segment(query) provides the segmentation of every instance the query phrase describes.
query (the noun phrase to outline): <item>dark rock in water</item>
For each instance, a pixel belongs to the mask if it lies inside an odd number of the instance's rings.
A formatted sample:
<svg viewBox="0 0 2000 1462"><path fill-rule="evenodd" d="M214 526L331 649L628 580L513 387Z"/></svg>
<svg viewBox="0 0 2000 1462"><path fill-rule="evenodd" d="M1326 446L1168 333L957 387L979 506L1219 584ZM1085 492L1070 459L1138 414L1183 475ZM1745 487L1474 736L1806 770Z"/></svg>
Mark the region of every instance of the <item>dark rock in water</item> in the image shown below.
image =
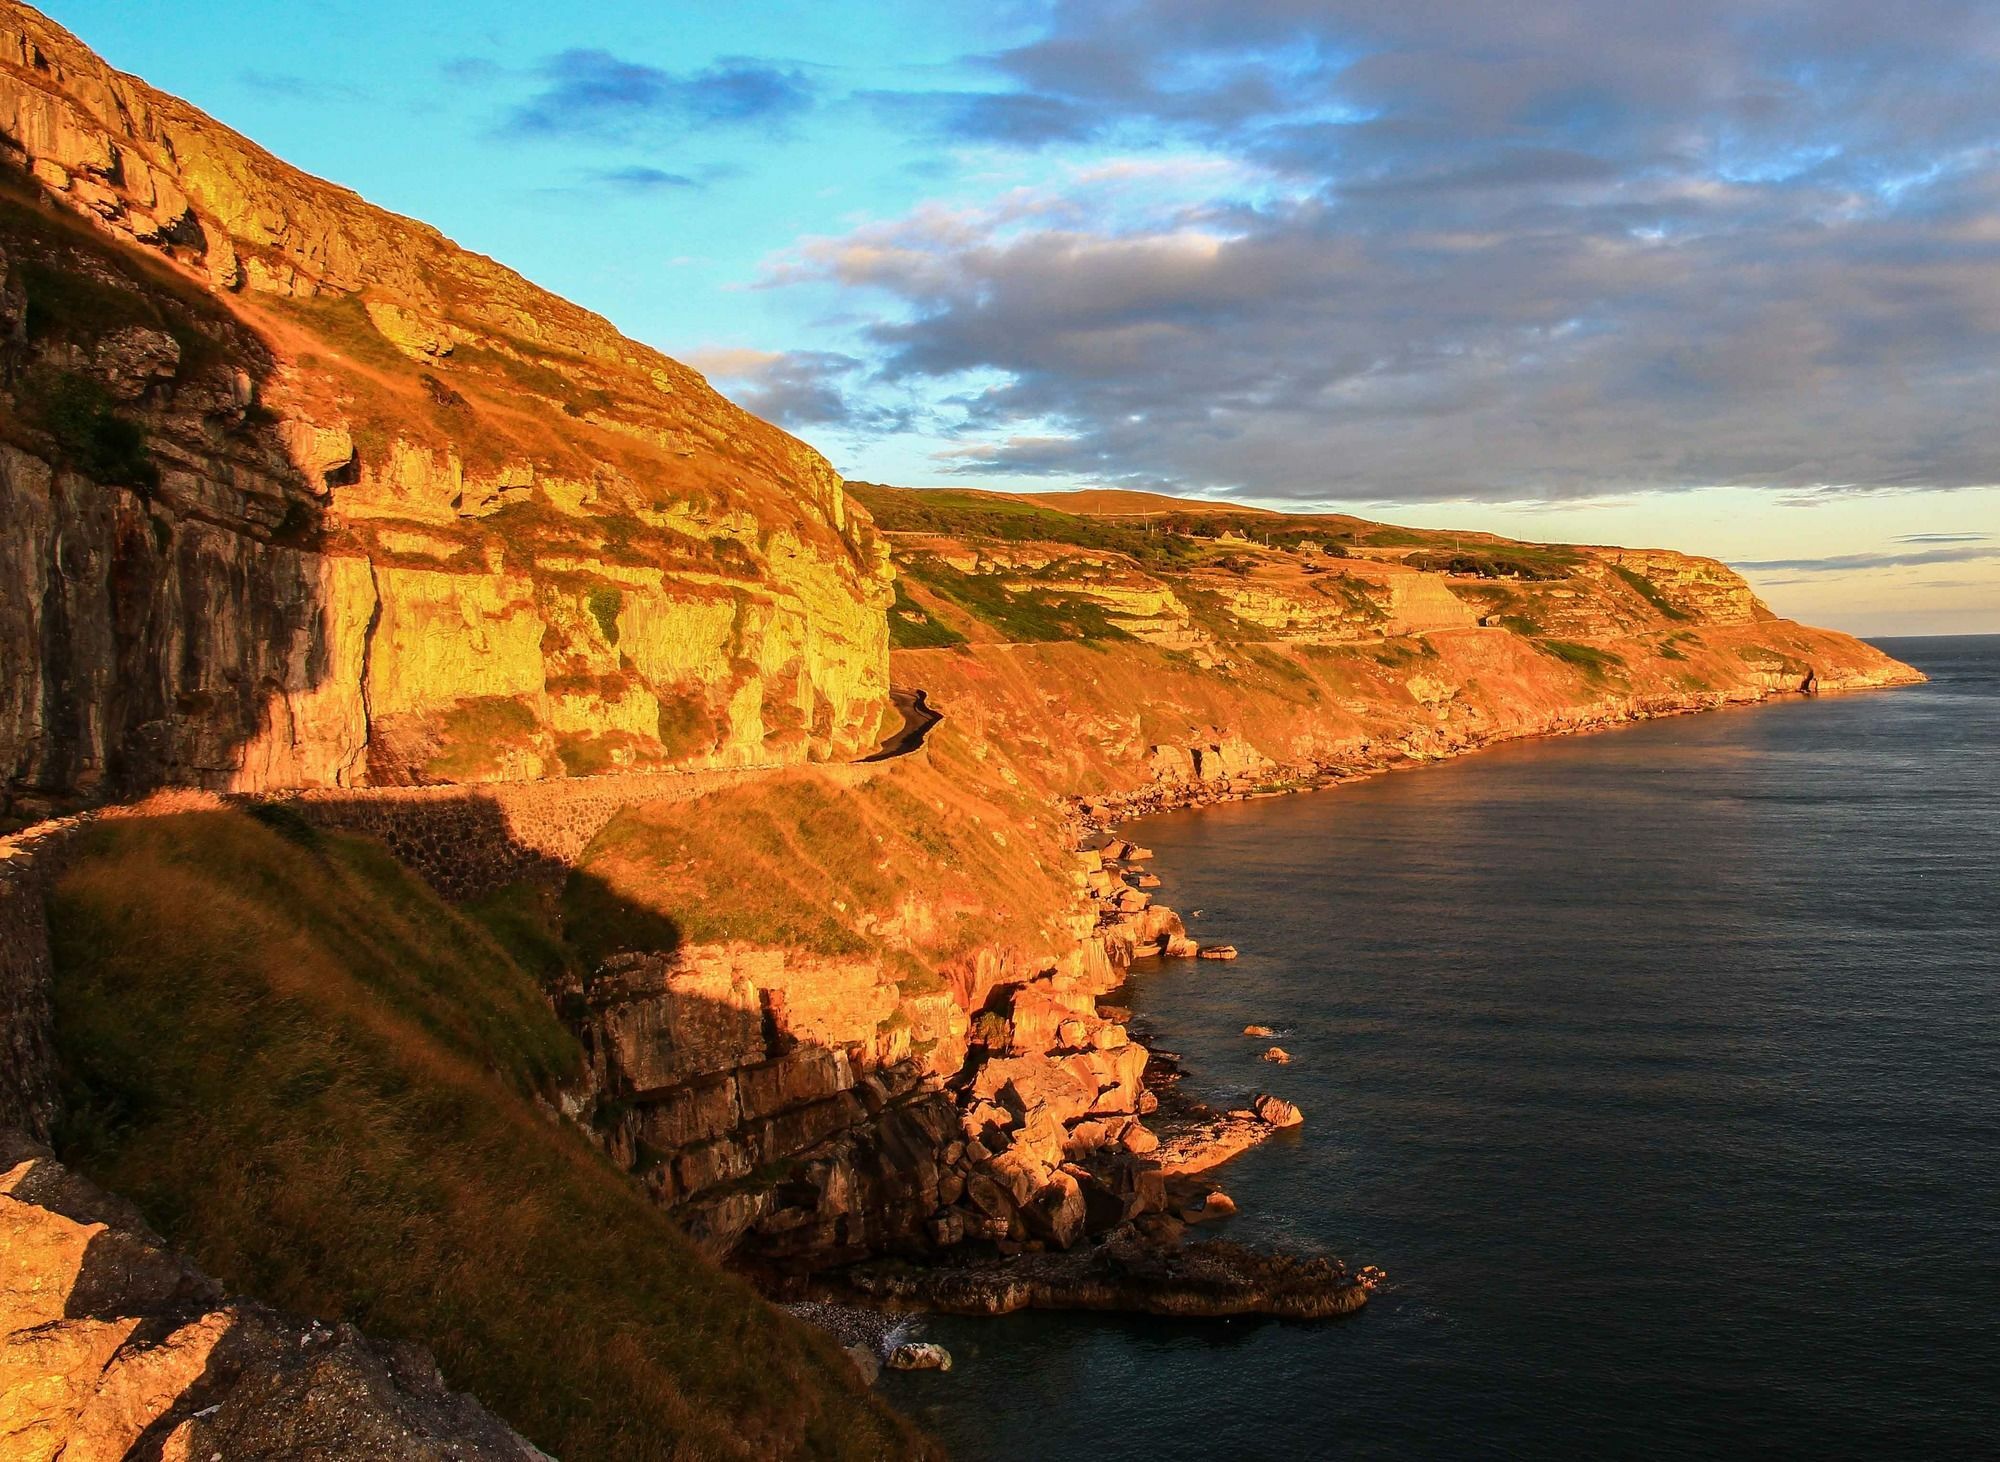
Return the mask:
<svg viewBox="0 0 2000 1462"><path fill-rule="evenodd" d="M1063 1253L1025 1253L1012 1258L918 1267L899 1261L872 1261L829 1276L824 1282L873 1302L959 1314L1000 1315L1030 1308L1125 1312L1191 1318L1257 1315L1294 1319L1324 1319L1349 1313L1365 1305L1368 1291L1337 1260L1266 1253L1223 1242L1178 1245L1142 1235L1135 1228L1122 1230L1094 1246Z"/></svg>
<svg viewBox="0 0 2000 1462"><path fill-rule="evenodd" d="M1254 1107L1257 1117L1272 1127L1285 1128L1300 1125L1304 1120L1302 1112L1294 1104L1271 1095L1260 1095L1255 1099Z"/></svg>
<svg viewBox="0 0 2000 1462"><path fill-rule="evenodd" d="M952 1367L951 1355L942 1346L926 1342L906 1342L892 1349L886 1361L889 1368L902 1371L925 1370L949 1371Z"/></svg>

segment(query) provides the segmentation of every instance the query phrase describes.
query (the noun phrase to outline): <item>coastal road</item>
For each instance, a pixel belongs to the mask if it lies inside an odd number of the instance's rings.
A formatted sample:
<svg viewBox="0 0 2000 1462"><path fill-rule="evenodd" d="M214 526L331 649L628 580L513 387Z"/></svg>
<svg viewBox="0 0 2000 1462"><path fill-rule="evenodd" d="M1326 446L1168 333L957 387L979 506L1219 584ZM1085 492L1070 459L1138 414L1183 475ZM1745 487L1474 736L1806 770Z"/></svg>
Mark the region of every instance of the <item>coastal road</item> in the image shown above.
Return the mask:
<svg viewBox="0 0 2000 1462"><path fill-rule="evenodd" d="M928 706L925 690L892 688L890 694L892 702L903 718L903 725L888 737L875 752L860 760L864 762L879 762L907 755L921 746L931 729L943 719L943 714Z"/></svg>

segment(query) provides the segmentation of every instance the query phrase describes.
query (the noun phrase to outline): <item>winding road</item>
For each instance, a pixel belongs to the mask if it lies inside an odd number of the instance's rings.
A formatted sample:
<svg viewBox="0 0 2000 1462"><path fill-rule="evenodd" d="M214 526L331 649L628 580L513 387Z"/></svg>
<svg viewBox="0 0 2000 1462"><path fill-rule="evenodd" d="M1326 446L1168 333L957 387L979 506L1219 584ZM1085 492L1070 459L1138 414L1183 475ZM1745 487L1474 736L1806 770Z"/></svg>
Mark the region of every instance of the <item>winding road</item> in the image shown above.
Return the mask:
<svg viewBox="0 0 2000 1462"><path fill-rule="evenodd" d="M876 751L860 760L865 763L879 762L907 755L921 747L931 729L943 719L943 715L928 705L925 691L921 689L904 689L891 687L890 694L892 702L903 718L902 726L884 740Z"/></svg>

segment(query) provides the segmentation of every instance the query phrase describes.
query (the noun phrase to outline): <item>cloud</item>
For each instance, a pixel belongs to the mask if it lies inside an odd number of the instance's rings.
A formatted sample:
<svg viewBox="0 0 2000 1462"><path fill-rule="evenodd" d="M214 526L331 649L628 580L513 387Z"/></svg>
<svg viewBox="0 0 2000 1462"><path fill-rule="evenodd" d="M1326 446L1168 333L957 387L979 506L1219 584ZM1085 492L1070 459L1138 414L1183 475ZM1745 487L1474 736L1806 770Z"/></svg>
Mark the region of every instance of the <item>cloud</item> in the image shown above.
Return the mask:
<svg viewBox="0 0 2000 1462"><path fill-rule="evenodd" d="M700 183L685 174L675 173L645 165L630 165L593 171L590 175L593 180L619 190L643 193L701 187Z"/></svg>
<svg viewBox="0 0 2000 1462"><path fill-rule="evenodd" d="M1902 543L1919 543L1942 544L1975 543L1988 541L1992 536L1986 533L1917 533L1898 536L1895 541Z"/></svg>
<svg viewBox="0 0 2000 1462"><path fill-rule="evenodd" d="M254 90L299 101L310 100L321 103L356 103L374 100L374 94L365 88L354 84L294 74L253 70L241 72L238 79L245 86Z"/></svg>
<svg viewBox="0 0 2000 1462"><path fill-rule="evenodd" d="M1891 552L1867 553L1814 558L1784 559L1733 563L1732 567L1745 571L1760 572L1845 573L1860 570L1907 567L2000 559L2000 547L1967 547L1925 550L1902 553Z"/></svg>
<svg viewBox="0 0 2000 1462"><path fill-rule="evenodd" d="M861 93L858 99L872 106L893 125L930 131L960 141L1030 147L1083 140L1097 130L1100 122L1091 109L1063 98L1022 93L959 91L910 92L874 91Z"/></svg>
<svg viewBox="0 0 2000 1462"><path fill-rule="evenodd" d="M514 134L547 137L633 137L662 129L776 123L792 119L815 105L815 87L801 70L754 58L724 57L699 70L676 72L619 57L604 49L570 49L549 56L534 69L540 89L509 112L505 126Z"/></svg>
<svg viewBox="0 0 2000 1462"><path fill-rule="evenodd" d="M864 364L856 358L836 353L807 351L777 352L731 347L713 347L694 352L686 358L695 369L728 387L731 398L758 416L795 430L814 428L896 430L906 424L903 414L881 405L860 400L849 390Z"/></svg>
<svg viewBox="0 0 2000 1462"><path fill-rule="evenodd" d="M1770 488L1797 497L1993 483L2000 469L2000 113L2000 8L1967 0L1924 0L1898 11L1860 0L1548 0L1471 7L1454 0L1076 0L1029 43L981 58L992 93L899 93L876 102L967 143L1216 158L1223 166L1158 193L1109 193L1089 166L1044 167L1045 186L974 204L939 202L800 244L767 267L766 285L832 292L843 310L872 317L851 345L881 383L942 396L970 378L988 384L958 399L959 470L1102 478L1299 499L1579 498L1712 485Z"/></svg>

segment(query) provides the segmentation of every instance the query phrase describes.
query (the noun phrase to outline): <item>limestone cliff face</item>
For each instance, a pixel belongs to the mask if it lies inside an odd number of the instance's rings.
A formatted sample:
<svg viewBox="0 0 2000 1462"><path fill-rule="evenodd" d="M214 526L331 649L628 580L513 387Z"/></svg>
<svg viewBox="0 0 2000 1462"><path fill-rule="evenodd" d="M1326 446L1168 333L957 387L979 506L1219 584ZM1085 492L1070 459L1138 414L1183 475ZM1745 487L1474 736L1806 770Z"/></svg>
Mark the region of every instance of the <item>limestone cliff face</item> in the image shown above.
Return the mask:
<svg viewBox="0 0 2000 1462"><path fill-rule="evenodd" d="M0 564L19 588L0 610L0 765L15 792L109 796L173 782L232 789L505 779L665 766L774 764L845 757L870 744L885 702L888 564L868 519L817 453L717 396L698 375L427 228L296 171L180 102L114 70L27 6L0 4L0 391Z"/></svg>
<svg viewBox="0 0 2000 1462"><path fill-rule="evenodd" d="M947 711L923 752L841 792L767 780L733 783L691 802L630 809L584 849L573 884L595 892L575 913L596 928L641 908L633 943L590 971L569 1007L589 1047L605 1146L715 1252L753 1266L812 1270L873 1254L1068 1248L1141 1216L1184 1211L1189 1168L1256 1137L1256 1123L1231 1128L1219 1148L1148 1128L1147 1051L1100 1002L1142 956L1195 952L1140 864L1079 851L1064 806L1089 823L1442 758L1492 742L1811 690L1898 683L1915 674L1860 641L1779 620L1722 564L1675 553L1431 539L1354 520L1257 519L1257 538L1170 523L1096 524L1043 499L1041 516L986 515L981 495L865 491L905 573L890 619L903 642L896 675Z"/></svg>
<svg viewBox="0 0 2000 1462"><path fill-rule="evenodd" d="M1271 781L1447 755L1498 740L1792 693L1902 684L1922 677L1863 641L1780 619L1724 564L1674 551L1514 543L1484 535L1411 531L1339 516L1249 514L1162 499L1096 511L1083 493L1073 514L1053 495L1014 500L997 515L981 493L937 496L864 488L906 580L893 618L905 682L924 686L982 739L1010 748L1017 774L1057 795L1091 793L1169 801L1245 792ZM1084 611L1107 603L1103 586L1117 584L1121 605L1172 603L1180 614Z"/></svg>

